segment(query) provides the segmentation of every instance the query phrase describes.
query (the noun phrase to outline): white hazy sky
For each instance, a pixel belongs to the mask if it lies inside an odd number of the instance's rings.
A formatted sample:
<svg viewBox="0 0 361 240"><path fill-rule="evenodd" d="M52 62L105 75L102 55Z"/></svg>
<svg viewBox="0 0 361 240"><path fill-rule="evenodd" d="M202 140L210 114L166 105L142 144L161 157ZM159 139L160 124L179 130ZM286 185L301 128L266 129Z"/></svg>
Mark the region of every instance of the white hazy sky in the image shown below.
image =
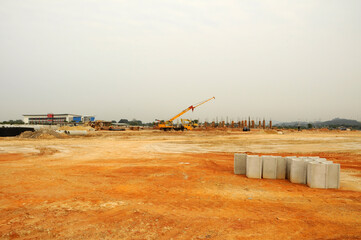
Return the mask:
<svg viewBox="0 0 361 240"><path fill-rule="evenodd" d="M24 113L64 113L95 114L97 119L114 120L135 118L147 122L156 119L168 119L190 105L213 96L217 99L204 105L184 117L211 121L217 117L236 121L248 117L272 119L280 121L323 120L339 117L361 120L361 0L331 0L277 1L257 0L222 1L210 0L206 1L110 0L63 0L59 1L37 0L0 0L0 120L21 119Z"/></svg>

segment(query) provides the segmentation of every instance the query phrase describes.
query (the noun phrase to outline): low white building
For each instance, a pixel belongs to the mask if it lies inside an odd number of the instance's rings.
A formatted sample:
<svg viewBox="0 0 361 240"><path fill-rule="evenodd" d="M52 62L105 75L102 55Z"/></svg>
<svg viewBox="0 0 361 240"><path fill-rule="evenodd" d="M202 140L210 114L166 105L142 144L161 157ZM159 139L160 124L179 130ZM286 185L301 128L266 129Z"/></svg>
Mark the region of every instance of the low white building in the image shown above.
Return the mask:
<svg viewBox="0 0 361 240"><path fill-rule="evenodd" d="M25 124L55 124L69 122L78 122L76 123L87 121L94 121L94 116L84 116L76 114L54 114L51 113L47 114L25 114L23 115Z"/></svg>

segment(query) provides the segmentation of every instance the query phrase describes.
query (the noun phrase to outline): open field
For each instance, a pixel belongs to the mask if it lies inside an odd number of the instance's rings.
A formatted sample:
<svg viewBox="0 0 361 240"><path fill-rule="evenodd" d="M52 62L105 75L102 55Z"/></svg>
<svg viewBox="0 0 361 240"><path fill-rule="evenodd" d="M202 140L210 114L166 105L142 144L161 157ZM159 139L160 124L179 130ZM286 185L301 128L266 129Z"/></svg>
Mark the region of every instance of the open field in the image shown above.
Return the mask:
<svg viewBox="0 0 361 240"><path fill-rule="evenodd" d="M282 133L258 131L253 132L219 131L167 132L151 131L127 132L94 132L91 136L60 139L36 139L0 138L0 239L190 239L361 239L361 132L318 131L286 132ZM341 164L341 188L337 190L320 190L282 180L251 179L233 174L233 152L245 152L253 154L320 156Z"/></svg>

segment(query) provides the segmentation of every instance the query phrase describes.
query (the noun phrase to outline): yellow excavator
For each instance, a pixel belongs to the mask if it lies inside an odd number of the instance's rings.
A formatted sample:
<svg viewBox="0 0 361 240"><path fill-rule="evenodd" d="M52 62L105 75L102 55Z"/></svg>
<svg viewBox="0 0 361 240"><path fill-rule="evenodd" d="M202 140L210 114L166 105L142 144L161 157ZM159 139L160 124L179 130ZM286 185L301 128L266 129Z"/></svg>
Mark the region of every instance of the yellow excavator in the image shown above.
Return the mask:
<svg viewBox="0 0 361 240"><path fill-rule="evenodd" d="M215 97L211 97L213 98L208 99L194 105L192 105L185 109L181 112L170 119L166 121L158 120L158 128L165 131L176 130L176 131L181 130L183 131L184 129L191 130L195 125L192 126L192 124L185 124L185 121L187 121L187 119L183 119L184 125L182 124L180 125L182 126L175 126L173 125L173 121L184 114L190 110L194 111L194 109L207 102L213 99L215 99ZM188 120L189 123L193 123L192 122Z"/></svg>

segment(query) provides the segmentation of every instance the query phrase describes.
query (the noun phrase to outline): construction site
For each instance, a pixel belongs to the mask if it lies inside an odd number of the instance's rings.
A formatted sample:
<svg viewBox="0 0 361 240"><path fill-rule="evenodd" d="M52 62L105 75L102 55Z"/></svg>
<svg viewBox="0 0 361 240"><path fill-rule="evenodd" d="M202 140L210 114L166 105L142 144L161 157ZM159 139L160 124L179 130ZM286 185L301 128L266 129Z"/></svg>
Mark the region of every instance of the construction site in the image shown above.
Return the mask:
<svg viewBox="0 0 361 240"><path fill-rule="evenodd" d="M168 120L157 120L151 127L118 126L106 121L98 121L73 124L24 125L15 137L0 137L0 239L284 239L361 239L361 132L321 129L298 130L272 127L272 122L266 125L265 120L257 122L251 119L229 123L221 122L201 123L183 118L180 124L174 122L186 113L214 99L214 97L187 108Z"/></svg>
<svg viewBox="0 0 361 240"><path fill-rule="evenodd" d="M30 0L24 1L0 0L0 75L1 83L0 106L0 240L72 240L97 239L112 240L195 240L199 239L232 240L304 240L361 240L361 0L342 1L332 0L301 1L297 0L187 1L130 1L108 0L97 1L75 0L48 1Z"/></svg>

